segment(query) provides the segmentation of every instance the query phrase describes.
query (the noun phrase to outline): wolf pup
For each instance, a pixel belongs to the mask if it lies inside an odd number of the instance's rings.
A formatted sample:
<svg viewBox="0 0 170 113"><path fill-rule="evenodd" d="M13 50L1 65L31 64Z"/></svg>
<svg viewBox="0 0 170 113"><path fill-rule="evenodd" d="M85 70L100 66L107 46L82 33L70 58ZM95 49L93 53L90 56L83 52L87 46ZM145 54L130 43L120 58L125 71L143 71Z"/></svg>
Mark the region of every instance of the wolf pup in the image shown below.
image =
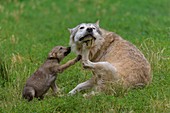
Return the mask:
<svg viewBox="0 0 170 113"><path fill-rule="evenodd" d="M62 65L59 64L61 60L71 52L71 48L69 47L57 46L52 49L52 50L49 54L47 59L43 65L28 79L25 86L23 90L23 98L28 99L26 100L30 101L35 97L41 99L45 98L44 97L44 95L49 89L51 87L55 94L57 91L57 87L55 83L57 73L61 72L72 65L73 65L81 59L81 56L79 55L74 59L73 59Z"/></svg>

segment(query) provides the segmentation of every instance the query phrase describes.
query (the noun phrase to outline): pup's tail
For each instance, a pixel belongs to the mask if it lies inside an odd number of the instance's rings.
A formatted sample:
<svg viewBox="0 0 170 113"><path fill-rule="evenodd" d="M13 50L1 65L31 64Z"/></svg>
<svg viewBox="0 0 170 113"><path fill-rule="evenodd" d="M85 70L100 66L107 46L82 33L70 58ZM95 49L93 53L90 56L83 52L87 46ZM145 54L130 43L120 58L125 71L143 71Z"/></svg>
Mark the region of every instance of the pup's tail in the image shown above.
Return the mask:
<svg viewBox="0 0 170 113"><path fill-rule="evenodd" d="M29 101L30 101L34 98L35 94L35 92L34 88L29 86L25 86L23 92L22 97L28 100Z"/></svg>

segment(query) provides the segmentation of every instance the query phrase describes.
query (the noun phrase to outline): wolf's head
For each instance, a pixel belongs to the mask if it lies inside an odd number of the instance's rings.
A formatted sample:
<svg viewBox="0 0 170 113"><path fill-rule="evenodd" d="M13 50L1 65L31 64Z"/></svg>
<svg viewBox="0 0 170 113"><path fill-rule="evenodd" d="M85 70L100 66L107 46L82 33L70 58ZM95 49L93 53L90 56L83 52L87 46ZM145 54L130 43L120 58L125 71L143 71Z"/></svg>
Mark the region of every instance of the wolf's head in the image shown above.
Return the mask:
<svg viewBox="0 0 170 113"><path fill-rule="evenodd" d="M79 25L78 24L75 28L69 29L70 33L71 33L70 38L70 43L69 43L73 51L77 53L78 55L79 53L79 52L82 46L82 43L92 40L94 40L94 43L99 42L97 41L102 40L102 36L99 25L99 21L95 22L97 23L83 23Z"/></svg>

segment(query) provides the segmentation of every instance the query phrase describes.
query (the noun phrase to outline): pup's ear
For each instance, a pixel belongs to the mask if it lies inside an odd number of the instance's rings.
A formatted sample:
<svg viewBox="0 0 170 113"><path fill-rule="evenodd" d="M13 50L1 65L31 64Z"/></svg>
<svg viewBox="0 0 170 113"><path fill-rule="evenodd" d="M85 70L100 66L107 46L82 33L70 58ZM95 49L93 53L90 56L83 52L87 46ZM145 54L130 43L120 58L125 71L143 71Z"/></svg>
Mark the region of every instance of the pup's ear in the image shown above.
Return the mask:
<svg viewBox="0 0 170 113"><path fill-rule="evenodd" d="M54 52L50 52L48 56L48 58L56 58L57 57L55 53Z"/></svg>
<svg viewBox="0 0 170 113"><path fill-rule="evenodd" d="M99 27L99 21L98 19L96 23L94 23L98 26L96 27Z"/></svg>

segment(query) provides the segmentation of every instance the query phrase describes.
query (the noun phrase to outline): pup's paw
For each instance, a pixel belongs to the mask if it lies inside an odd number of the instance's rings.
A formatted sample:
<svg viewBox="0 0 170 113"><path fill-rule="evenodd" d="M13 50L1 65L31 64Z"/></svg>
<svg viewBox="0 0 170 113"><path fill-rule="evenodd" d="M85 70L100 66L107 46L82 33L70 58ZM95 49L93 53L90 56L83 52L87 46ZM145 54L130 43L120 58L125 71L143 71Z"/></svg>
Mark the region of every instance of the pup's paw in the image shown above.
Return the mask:
<svg viewBox="0 0 170 113"><path fill-rule="evenodd" d="M81 58L82 60L82 56L80 55L78 55L76 59L78 62Z"/></svg>

